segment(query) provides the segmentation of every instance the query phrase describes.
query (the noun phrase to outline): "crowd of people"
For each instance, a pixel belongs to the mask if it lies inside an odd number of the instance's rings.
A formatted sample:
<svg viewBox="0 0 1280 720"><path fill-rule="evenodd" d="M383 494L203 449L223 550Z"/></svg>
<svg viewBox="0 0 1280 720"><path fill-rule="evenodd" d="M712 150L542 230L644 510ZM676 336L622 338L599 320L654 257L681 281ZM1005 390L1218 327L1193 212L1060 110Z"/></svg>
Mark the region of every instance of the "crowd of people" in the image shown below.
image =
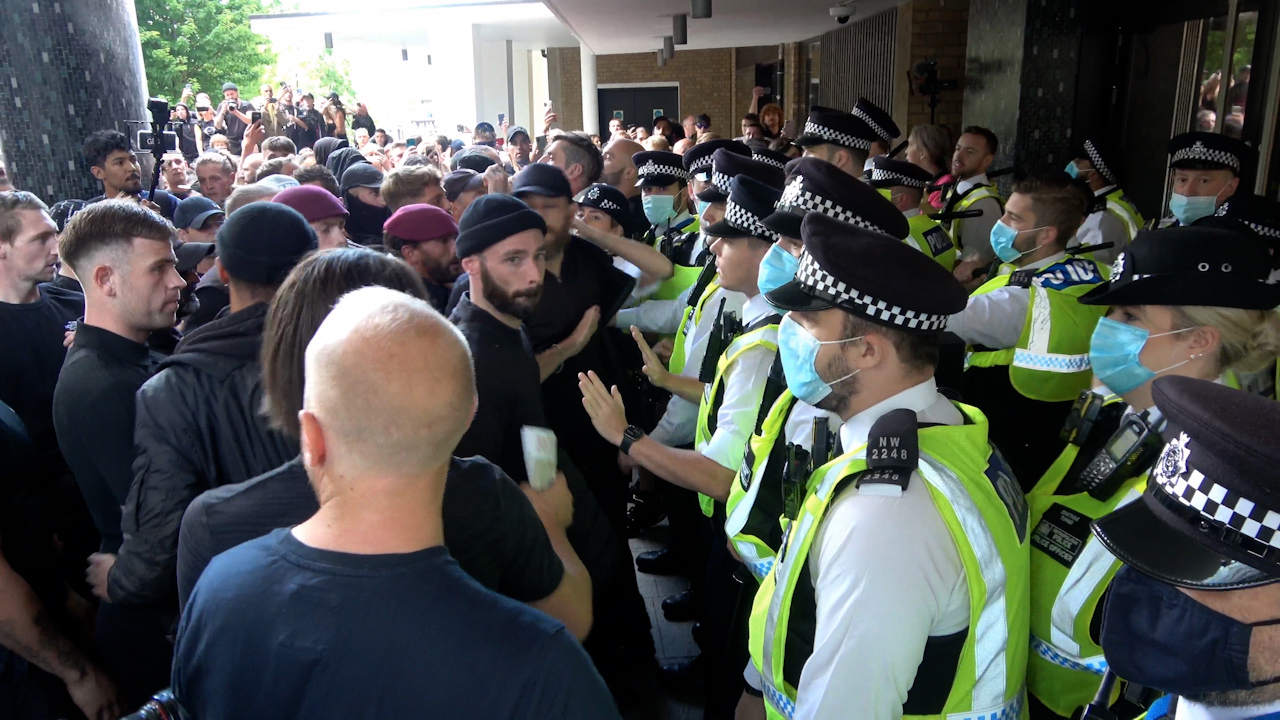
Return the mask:
<svg viewBox="0 0 1280 720"><path fill-rule="evenodd" d="M708 718L1256 718L1279 710L1280 481L1277 476L1280 202L1249 193L1255 150L1229 135L1192 130L1169 140L1170 218L1148 221L1122 190L1119 162L1098 139L1084 139L1063 168L1019 168L1006 198L992 181L1000 139L985 127L914 126L904 135L889 113L864 99L848 111L816 106L794 123L758 89L736 139L717 137L706 114L630 128L611 122L606 139L563 129L549 107L538 131L479 123L461 139L392 138L361 105L268 85L250 102L229 82L217 107L202 93L175 106L180 149L163 157L159 187L148 189L130 139L113 129L91 133L82 150L101 195L56 201L16 187L0 196L0 717L115 719L148 703L153 717L231 717L662 718L664 693L700 701ZM660 666L636 572L688 577L690 588L660 602L666 619L692 624L697 658ZM627 540L666 524L667 546L632 559Z"/></svg>

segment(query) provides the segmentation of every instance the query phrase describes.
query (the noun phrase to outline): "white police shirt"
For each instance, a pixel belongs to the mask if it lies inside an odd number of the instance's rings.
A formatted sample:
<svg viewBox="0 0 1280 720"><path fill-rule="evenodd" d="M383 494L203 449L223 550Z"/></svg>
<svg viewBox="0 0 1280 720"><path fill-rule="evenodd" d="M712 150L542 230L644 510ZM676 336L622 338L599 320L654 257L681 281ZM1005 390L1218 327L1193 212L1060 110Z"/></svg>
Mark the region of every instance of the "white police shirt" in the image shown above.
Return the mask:
<svg viewBox="0 0 1280 720"><path fill-rule="evenodd" d="M919 473L914 473L905 492L896 486L874 485L847 489L833 501L815 537L808 559L817 605L814 651L804 666L797 691L795 719L897 719L915 679L928 637L955 634L968 626L970 609L966 575L956 545ZM932 378L851 417L840 429L842 447L848 452L865 444L875 421L892 410L904 408L915 411L920 422L953 425L963 424L963 414L939 392Z"/></svg>
<svg viewBox="0 0 1280 720"><path fill-rule="evenodd" d="M760 345L742 352L727 369L723 378L723 399L717 413L716 429L709 440L697 448L702 455L735 472L739 470L750 438L754 432L770 368L777 354L776 350ZM748 300L743 307L742 323L745 328L777 312L765 300L763 295L758 294Z"/></svg>
<svg viewBox="0 0 1280 720"><path fill-rule="evenodd" d="M1007 285L984 294L970 296L965 310L949 317L946 329L969 344L997 350L1015 347L1022 334L1030 304L1030 288ZM1018 270L1040 270L1066 258L1066 254L1061 252L1025 266Z"/></svg>
<svg viewBox="0 0 1280 720"><path fill-rule="evenodd" d="M952 221L952 236L963 249L962 260L978 259L989 263L995 256L990 244L991 229L1003 214L1000 203L994 197L986 197L974 202L968 209L982 211L982 216ZM961 194L978 185L991 185L985 174L980 174L971 178L957 182L954 192Z"/></svg>

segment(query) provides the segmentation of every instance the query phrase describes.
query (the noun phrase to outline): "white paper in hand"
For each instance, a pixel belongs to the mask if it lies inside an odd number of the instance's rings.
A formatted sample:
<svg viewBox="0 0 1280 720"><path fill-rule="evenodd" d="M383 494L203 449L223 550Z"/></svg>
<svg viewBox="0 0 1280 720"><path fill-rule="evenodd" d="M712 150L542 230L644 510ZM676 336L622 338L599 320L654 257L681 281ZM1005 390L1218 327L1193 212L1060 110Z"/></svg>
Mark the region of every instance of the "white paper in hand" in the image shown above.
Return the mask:
<svg viewBox="0 0 1280 720"><path fill-rule="evenodd" d="M522 426L521 433L523 455L529 482L532 487L539 492L547 490L554 483L557 470L557 440L553 430L532 426Z"/></svg>

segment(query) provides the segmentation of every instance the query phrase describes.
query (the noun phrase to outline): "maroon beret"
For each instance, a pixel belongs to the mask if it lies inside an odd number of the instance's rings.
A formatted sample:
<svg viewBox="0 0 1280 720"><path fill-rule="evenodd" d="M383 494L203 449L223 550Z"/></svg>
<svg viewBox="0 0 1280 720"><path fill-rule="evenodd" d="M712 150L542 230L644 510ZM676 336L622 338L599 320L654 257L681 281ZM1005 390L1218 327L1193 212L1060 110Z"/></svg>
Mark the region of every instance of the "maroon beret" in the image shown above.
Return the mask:
<svg viewBox="0 0 1280 720"><path fill-rule="evenodd" d="M322 187L313 185L303 185L287 188L274 196L273 201L290 207L297 211L310 223L334 217L346 217L348 212L339 200L331 193Z"/></svg>
<svg viewBox="0 0 1280 720"><path fill-rule="evenodd" d="M417 242L436 240L458 235L459 230L457 224L449 213L436 206L424 204L411 204L400 208L384 223L383 229L386 234L406 241Z"/></svg>

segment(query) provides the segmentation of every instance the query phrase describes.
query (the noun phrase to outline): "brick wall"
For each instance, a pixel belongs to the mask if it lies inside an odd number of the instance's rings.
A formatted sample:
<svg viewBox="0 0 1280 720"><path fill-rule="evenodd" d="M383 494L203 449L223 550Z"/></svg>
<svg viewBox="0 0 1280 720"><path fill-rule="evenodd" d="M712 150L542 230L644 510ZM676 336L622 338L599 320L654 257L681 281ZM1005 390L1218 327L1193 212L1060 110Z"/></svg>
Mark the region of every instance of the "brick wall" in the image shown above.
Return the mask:
<svg viewBox="0 0 1280 720"><path fill-rule="evenodd" d="M793 120L797 129L803 128L808 111L809 80L806 63L808 48L808 42L786 43L783 50L785 82L784 87L784 120Z"/></svg>
<svg viewBox="0 0 1280 720"><path fill-rule="evenodd" d="M549 97L559 117L559 127L570 130L583 129L581 82L581 66L580 49L575 46L565 48L548 48ZM607 127L601 130L607 133Z"/></svg>
<svg viewBox="0 0 1280 720"><path fill-rule="evenodd" d="M960 90L944 92L940 97L941 104L937 108L936 123L946 125L957 133L962 125L969 0L914 0L899 11L904 14L909 12L911 25L911 48L908 57L909 67L919 60L937 57L939 77L945 80L957 80L960 84ZM917 92L909 97L907 127L931 122L927 98Z"/></svg>

